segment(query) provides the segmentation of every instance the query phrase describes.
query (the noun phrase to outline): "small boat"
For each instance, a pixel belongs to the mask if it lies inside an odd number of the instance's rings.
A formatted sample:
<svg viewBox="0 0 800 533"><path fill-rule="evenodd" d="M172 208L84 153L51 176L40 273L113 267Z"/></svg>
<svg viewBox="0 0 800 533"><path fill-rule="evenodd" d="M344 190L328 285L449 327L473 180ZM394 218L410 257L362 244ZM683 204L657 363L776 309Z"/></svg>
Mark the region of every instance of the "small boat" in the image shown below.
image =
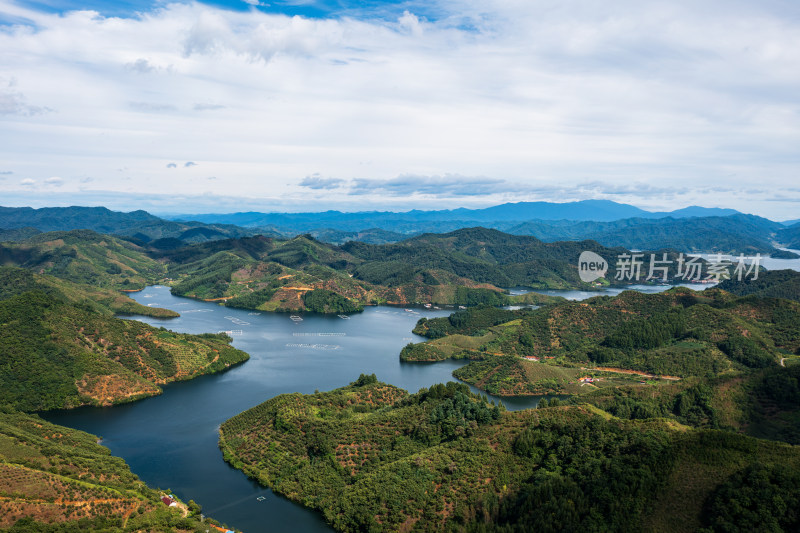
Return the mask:
<svg viewBox="0 0 800 533"><path fill-rule="evenodd" d="M265 500L265 497L263 496L259 496L258 498L257 496L257 501L261 501Z"/></svg>
<svg viewBox="0 0 800 533"><path fill-rule="evenodd" d="M299 322L303 320L303 318L299 316L295 315L291 315L290 318L291 320L295 322Z"/></svg>
<svg viewBox="0 0 800 533"><path fill-rule="evenodd" d="M406 312L412 313L415 312L411 309L405 309Z"/></svg>
<svg viewBox="0 0 800 533"><path fill-rule="evenodd" d="M342 319L350 319L350 317L346 315L340 314L337 316Z"/></svg>
<svg viewBox="0 0 800 533"><path fill-rule="evenodd" d="M425 305L424 303L424 307L427 309L430 309L432 305L433 304L427 303Z"/></svg>

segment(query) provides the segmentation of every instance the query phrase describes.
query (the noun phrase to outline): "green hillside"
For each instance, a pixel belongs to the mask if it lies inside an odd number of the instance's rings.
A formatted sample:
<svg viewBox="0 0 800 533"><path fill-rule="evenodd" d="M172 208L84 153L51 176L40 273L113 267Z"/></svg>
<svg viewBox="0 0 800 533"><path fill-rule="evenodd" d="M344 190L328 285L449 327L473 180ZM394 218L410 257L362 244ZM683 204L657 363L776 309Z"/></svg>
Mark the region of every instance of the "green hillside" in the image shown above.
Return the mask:
<svg viewBox="0 0 800 533"><path fill-rule="evenodd" d="M750 295L762 297L783 298L800 301L800 272L793 270L773 270L761 272L756 280L751 277L744 277L740 280L732 279L723 281L718 287L734 294L742 296Z"/></svg>
<svg viewBox="0 0 800 533"><path fill-rule="evenodd" d="M449 383L411 394L363 375L349 387L312 395L293 394L276 397L223 423L219 443L227 462L292 500L321 511L330 524L339 531L638 531L694 531L706 526L711 531L724 531L727 523L759 528L762 515L772 531L788 531L800 526L796 512L800 474L800 449L720 431L696 430L661 420L625 421L578 406L506 412L471 394L466 386ZM762 500L749 498L750 492L770 495Z"/></svg>
<svg viewBox="0 0 800 533"><path fill-rule="evenodd" d="M413 332L430 337L429 342L407 345L399 355L403 361L437 361L449 358L466 358L472 361L453 372L454 377L497 395L571 394L574 402L591 404L624 419L670 418L693 427L726 428L758 437L800 444L800 393L797 385L800 369L800 304L789 300L751 296L738 297L716 288L697 293L678 287L659 294L623 293L615 298L599 297L581 302L564 302L535 310L508 311L489 308L468 309L444 318L420 319Z"/></svg>
<svg viewBox="0 0 800 533"><path fill-rule="evenodd" d="M159 385L221 370L247 359L248 355L229 346L229 338L223 335L186 335L152 327L140 322L121 320L95 305L72 302L56 288L46 286L42 289L35 285L23 292L16 286L0 289L3 298L0 302L0 405L7 404L21 410L43 410L84 405L107 405L161 393ZM0 275L6 283L14 276L2 276L4 269Z"/></svg>
<svg viewBox="0 0 800 533"><path fill-rule="evenodd" d="M38 234L22 242L0 244L0 264L17 266L85 285L134 291L157 281L171 284L173 294L224 303L232 306L271 311L351 312L367 305L386 303L402 305L429 304L467 306L547 303L554 299L531 293L510 297L504 288L518 286L546 288L591 288L595 285L581 282L577 270L578 255L585 250L598 252L609 261L610 270L601 284L625 284L629 280L615 280L615 259L626 250L605 248L592 241L545 243L532 237L516 236L482 228L470 228L446 234L427 234L394 244L373 245L354 241L339 246L323 243L306 234L286 241L262 236L220 240L166 249L136 244L87 230ZM672 263L669 276L675 278L675 252L665 252ZM641 275L647 276L646 264Z"/></svg>
<svg viewBox="0 0 800 533"><path fill-rule="evenodd" d="M145 250L133 244L108 235L103 235L87 230L74 230L76 231L42 233L18 243L0 243L0 266L15 266L25 268L38 273L48 274L77 283L111 289L136 290L153 283L164 276L165 268L158 262L145 254Z"/></svg>
<svg viewBox="0 0 800 533"><path fill-rule="evenodd" d="M388 250L386 245L335 246L319 242L310 236L304 235L287 241L258 237L212 242L160 253L154 256L167 264L173 292L179 295L203 299L224 301L226 305L271 311L280 310L304 310L324 312L350 312L366 305L382 303L404 304L423 303L458 305L473 305L482 304L501 305L516 302L536 303L554 299L537 295L510 297L495 285L484 281L479 272L497 269L492 261L480 258L467 259L473 272L442 262L444 254L438 245L414 244ZM557 261L563 271L576 270L564 260ZM411 256L418 258L417 265L410 261Z"/></svg>
<svg viewBox="0 0 800 533"><path fill-rule="evenodd" d="M399 356L406 361L429 361L455 357L477 360L456 371L455 376L495 394L585 393L627 377L642 380L663 377L673 380L693 377L708 378L776 366L785 359L793 360L800 349L800 304L786 300L751 297L739 298L718 289L695 292L680 287L658 294L645 294L628 291L616 297L597 297L581 302L564 302L534 310L505 311L483 308L461 311L448 317L419 321L413 332L433 338L422 346L408 345ZM544 365L553 365L571 369L591 379L578 383L577 376L556 381L533 370Z"/></svg>
<svg viewBox="0 0 800 533"><path fill-rule="evenodd" d="M104 314L141 315L163 318L168 318L180 316L177 312L161 308L144 306L133 300L123 293L114 290L74 283L66 280L43 274L35 274L29 270L15 267L0 267L0 300L24 293L33 290L37 290L63 298L70 303L87 307Z"/></svg>
<svg viewBox="0 0 800 533"><path fill-rule="evenodd" d="M148 487L135 476L122 459L111 456L108 449L98 444L95 436L79 431L49 423L35 415L24 414L0 405L0 529L18 532L42 532L79 531L116 532L157 531L205 532L209 525L200 523L199 508L191 501L186 505L182 503L176 508L168 508L160 501L161 493Z"/></svg>
<svg viewBox="0 0 800 533"><path fill-rule="evenodd" d="M112 290L89 287L20 268L0 267L0 529L23 532L64 531L205 531L208 526L199 522L199 507L192 502L172 510L159 501L162 494L147 487L132 474L123 460L111 456L107 449L97 444L97 437L49 423L27 412L89 405L110 405L161 393L159 385L222 370L247 359L248 355L229 346L230 339L223 335L185 335L114 317L115 313L145 313L160 316L175 316L172 311L147 308Z"/></svg>

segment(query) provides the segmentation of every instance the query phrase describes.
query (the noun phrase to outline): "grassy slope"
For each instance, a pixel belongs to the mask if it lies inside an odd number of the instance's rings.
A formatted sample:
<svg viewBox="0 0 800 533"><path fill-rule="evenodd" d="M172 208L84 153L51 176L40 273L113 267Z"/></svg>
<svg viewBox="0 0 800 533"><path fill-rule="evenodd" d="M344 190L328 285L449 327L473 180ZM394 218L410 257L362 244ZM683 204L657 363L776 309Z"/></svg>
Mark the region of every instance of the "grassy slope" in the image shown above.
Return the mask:
<svg viewBox="0 0 800 533"><path fill-rule="evenodd" d="M697 430L664 421L624 421L575 406L500 413L499 417L470 422L458 417L469 408L453 409L444 387L439 386L413 395L379 382L311 395L281 395L223 423L219 442L227 461L291 499L321 511L337 530L445 530L506 531L603 529L622 530L693 531L702 525L704 502L721 482L750 464L777 464L796 473L800 467L800 450L791 446L760 441L731 433ZM468 405L484 405L475 397L469 397Z"/></svg>

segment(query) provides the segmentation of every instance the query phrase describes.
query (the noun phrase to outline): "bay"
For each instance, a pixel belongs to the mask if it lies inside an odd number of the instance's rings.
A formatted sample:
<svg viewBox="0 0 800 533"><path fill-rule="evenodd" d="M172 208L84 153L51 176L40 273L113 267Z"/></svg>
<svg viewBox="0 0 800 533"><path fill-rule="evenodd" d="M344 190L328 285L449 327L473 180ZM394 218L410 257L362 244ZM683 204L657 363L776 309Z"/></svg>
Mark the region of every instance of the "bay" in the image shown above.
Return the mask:
<svg viewBox="0 0 800 533"><path fill-rule="evenodd" d="M224 420L282 393L324 391L348 385L362 373L377 375L378 379L413 392L435 384L455 380L450 373L467 362L449 361L434 363L402 363L398 355L404 344L426 340L410 333L419 317L449 316L452 310L369 307L346 318L312 314L298 314L303 320L291 320L287 314L257 313L173 296L167 287L155 286L130 296L144 305L173 309L182 315L172 319L132 317L152 325L186 333L231 331L234 346L251 354L250 360L225 372L165 386L163 395L109 408L84 408L42 414L48 421L97 434L114 455L124 458L134 472L151 487L168 488L184 501L192 499L201 505L205 514L248 533L259 532L331 531L320 515L272 493L223 461L218 445L218 427ZM504 398L502 402L510 409L533 408L540 398Z"/></svg>

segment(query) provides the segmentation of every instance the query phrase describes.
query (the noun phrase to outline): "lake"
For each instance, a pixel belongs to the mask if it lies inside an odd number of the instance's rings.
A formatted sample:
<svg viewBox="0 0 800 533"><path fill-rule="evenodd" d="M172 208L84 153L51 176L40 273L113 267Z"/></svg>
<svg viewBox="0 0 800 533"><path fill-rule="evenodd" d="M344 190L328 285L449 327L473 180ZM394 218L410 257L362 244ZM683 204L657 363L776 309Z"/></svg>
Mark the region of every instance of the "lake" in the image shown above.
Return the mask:
<svg viewBox="0 0 800 533"><path fill-rule="evenodd" d="M346 386L362 373L375 373L380 380L414 392L429 385L455 380L450 373L467 362L401 363L399 353L404 344L426 340L410 333L419 317L448 316L453 310L437 310L370 307L345 319L334 316L297 313L304 319L295 323L285 314L251 312L173 296L167 287L155 286L130 295L144 305L173 309L182 315L173 319L133 317L146 323L188 333L232 331L235 346L249 353L252 359L224 373L166 385L163 395L109 408L87 408L43 414L52 422L99 435L112 453L125 459L133 471L152 487L168 488L185 502L191 499L202 505L204 513L248 533L258 532L331 531L318 514L273 494L226 464L217 445L219 425L227 419L276 395L292 392L310 393ZM509 410L534 407L539 398L502 399Z"/></svg>
<svg viewBox="0 0 800 533"><path fill-rule="evenodd" d="M203 506L204 513L248 533L258 532L331 531L318 514L273 494L225 463L217 445L219 425L227 419L276 395L292 392L310 393L346 386L362 373L375 373L380 380L414 392L429 385L455 380L450 373L467 362L401 363L399 353L404 344L426 340L410 333L419 317L449 316L453 309L435 310L370 307L347 318L302 313L303 320L295 322L286 314L256 313L173 296L167 287L155 286L130 295L141 304L177 310L182 316L172 319L133 317L146 323L188 333L232 331L235 347L248 352L252 359L226 372L164 387L164 394L129 404L106 408L87 408L43 414L47 420L99 435L113 454L124 458L139 477L153 487L169 488L184 501L192 499ZM538 291L576 300L602 295L618 295L623 289L614 288L595 291ZM534 407L539 398L493 398L512 410ZM800 260L772 260L770 268L799 268ZM627 288L644 292L660 292L670 287L654 285L634 285ZM684 284L694 290L709 288L709 284ZM527 291L515 288L513 294Z"/></svg>

